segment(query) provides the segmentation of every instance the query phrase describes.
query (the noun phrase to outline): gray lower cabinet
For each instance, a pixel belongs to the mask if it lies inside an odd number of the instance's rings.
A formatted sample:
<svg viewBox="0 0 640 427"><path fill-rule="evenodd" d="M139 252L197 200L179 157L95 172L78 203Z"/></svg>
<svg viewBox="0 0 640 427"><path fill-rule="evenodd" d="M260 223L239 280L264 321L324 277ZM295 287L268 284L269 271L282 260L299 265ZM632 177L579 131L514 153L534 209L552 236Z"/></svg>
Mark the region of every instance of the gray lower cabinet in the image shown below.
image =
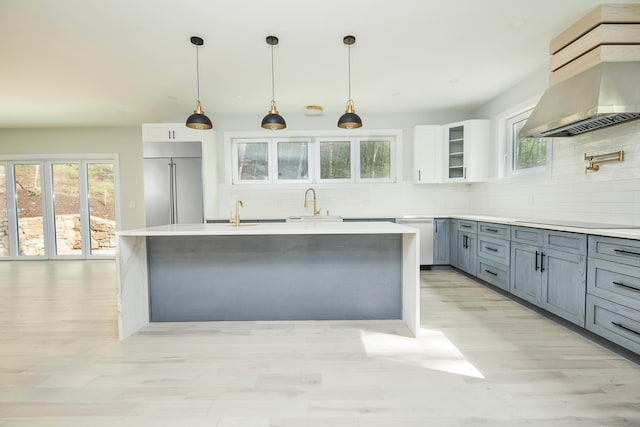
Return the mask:
<svg viewBox="0 0 640 427"><path fill-rule="evenodd" d="M584 326L586 293L586 235L538 229L528 229L524 227L512 227L511 261L511 276L510 291L515 295L578 325ZM531 245L521 241L542 242L542 245Z"/></svg>
<svg viewBox="0 0 640 427"><path fill-rule="evenodd" d="M504 224L488 223L478 222L478 229L477 260L477 277L489 283L506 291L509 291L510 275L510 226Z"/></svg>
<svg viewBox="0 0 640 427"><path fill-rule="evenodd" d="M450 227L448 218L434 218L434 244L433 265L446 265L450 264Z"/></svg>
<svg viewBox="0 0 640 427"><path fill-rule="evenodd" d="M450 264L454 267L459 268L458 259L458 219L451 219L449 226L449 235L450 239L449 240L450 244L449 251Z"/></svg>
<svg viewBox="0 0 640 427"><path fill-rule="evenodd" d="M589 236L589 244L586 319L585 325L587 329L636 353L640 353L640 241L626 239L597 236Z"/></svg>
<svg viewBox="0 0 640 427"><path fill-rule="evenodd" d="M476 221L458 220L458 263L457 267L461 270L475 276L477 267L476 263L477 259L478 232Z"/></svg>

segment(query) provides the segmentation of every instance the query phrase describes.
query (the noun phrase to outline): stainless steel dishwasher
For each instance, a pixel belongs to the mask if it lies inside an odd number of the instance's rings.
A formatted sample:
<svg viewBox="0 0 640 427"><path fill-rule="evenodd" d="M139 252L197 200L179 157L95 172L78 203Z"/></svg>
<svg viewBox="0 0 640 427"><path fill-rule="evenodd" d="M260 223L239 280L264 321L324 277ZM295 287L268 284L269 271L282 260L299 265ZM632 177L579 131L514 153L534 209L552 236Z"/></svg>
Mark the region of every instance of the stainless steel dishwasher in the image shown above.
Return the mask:
<svg viewBox="0 0 640 427"><path fill-rule="evenodd" d="M420 262L421 266L429 266L433 265L433 246L434 220L433 218L413 217L403 217L401 218L396 218L395 222L398 224L404 225L416 228L420 231Z"/></svg>

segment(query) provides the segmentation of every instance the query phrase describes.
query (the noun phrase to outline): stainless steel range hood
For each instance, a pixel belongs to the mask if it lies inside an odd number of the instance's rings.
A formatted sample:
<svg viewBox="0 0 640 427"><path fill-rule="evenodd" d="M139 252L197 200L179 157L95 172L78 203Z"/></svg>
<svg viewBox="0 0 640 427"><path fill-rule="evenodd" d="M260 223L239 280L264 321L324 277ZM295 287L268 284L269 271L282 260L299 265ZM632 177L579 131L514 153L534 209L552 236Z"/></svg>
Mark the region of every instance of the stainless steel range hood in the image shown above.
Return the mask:
<svg viewBox="0 0 640 427"><path fill-rule="evenodd" d="M640 118L640 62L603 62L551 87L546 91L519 134L520 137L570 137L601 128Z"/></svg>

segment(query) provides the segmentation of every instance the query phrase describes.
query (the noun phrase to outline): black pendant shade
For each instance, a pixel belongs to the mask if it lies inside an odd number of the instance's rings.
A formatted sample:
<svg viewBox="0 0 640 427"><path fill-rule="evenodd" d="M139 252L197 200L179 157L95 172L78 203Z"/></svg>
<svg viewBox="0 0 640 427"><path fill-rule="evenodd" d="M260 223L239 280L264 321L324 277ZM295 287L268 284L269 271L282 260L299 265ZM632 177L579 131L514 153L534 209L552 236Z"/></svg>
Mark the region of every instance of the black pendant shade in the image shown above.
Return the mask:
<svg viewBox="0 0 640 427"><path fill-rule="evenodd" d="M362 121L360 117L355 113L355 109L353 107L353 100L348 100L347 107L344 114L339 118L338 123L338 127L348 129L358 128L362 127Z"/></svg>
<svg viewBox="0 0 640 427"><path fill-rule="evenodd" d="M197 91L196 109L194 110L193 114L188 117L186 121L186 126L193 129L203 130L207 130L213 127L211 120L205 115L200 103L199 90L199 64L198 47L203 45L204 43L203 39L194 35L190 40L192 44L196 46Z"/></svg>
<svg viewBox="0 0 640 427"><path fill-rule="evenodd" d="M343 43L348 46L348 95L349 95L345 112L339 119L337 125L339 128L350 129L358 128L362 127L362 120L355 112L353 100L351 98L351 58L350 54L351 46L355 43L356 39L355 36L348 35L343 38Z"/></svg>
<svg viewBox="0 0 640 427"><path fill-rule="evenodd" d="M278 37L273 36L266 36L266 43L271 46L271 74L272 98L270 108L267 115L263 119L260 127L271 130L280 130L286 128L286 123L283 117L279 113L276 106L274 84L274 70L273 47L279 43Z"/></svg>
<svg viewBox="0 0 640 427"><path fill-rule="evenodd" d="M261 123L261 127L267 129L274 130L278 130L286 128L286 123L283 117L279 113L276 107L276 103L272 99L271 107L267 115L263 119Z"/></svg>

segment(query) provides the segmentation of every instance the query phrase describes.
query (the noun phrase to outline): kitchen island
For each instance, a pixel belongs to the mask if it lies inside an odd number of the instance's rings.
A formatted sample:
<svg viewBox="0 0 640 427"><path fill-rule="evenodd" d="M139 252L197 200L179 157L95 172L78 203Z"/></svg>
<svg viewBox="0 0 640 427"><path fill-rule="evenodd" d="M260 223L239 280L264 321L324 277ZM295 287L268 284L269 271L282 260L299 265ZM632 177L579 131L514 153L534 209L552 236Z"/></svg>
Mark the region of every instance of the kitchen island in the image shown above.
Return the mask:
<svg viewBox="0 0 640 427"><path fill-rule="evenodd" d="M180 224L117 232L118 322L120 339L126 338L150 322L178 321L291 320L345 320L402 319L412 334L416 336L419 326L419 234L416 229L387 222L310 222L245 224L238 227L227 224Z"/></svg>

